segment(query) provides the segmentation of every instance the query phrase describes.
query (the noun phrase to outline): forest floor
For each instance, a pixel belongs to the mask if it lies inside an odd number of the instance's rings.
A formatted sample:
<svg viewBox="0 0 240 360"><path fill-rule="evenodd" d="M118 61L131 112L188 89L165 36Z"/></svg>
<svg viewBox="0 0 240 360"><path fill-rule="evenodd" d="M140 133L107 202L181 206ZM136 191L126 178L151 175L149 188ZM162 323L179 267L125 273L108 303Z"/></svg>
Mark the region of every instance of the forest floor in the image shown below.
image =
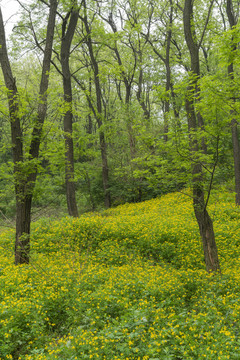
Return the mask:
<svg viewBox="0 0 240 360"><path fill-rule="evenodd" d="M59 220L43 218L33 224L31 239L31 261L29 265L13 266L14 231L7 229L0 231L0 359L29 360L78 359L135 360L165 360L240 359L240 209L234 206L234 194L220 191L213 194L209 210L214 222L214 227L221 265L222 274L206 274L201 243L192 207L192 201L189 195L179 193L169 194L160 198L136 204L127 204L99 213L89 213L77 219L66 217Z"/></svg>

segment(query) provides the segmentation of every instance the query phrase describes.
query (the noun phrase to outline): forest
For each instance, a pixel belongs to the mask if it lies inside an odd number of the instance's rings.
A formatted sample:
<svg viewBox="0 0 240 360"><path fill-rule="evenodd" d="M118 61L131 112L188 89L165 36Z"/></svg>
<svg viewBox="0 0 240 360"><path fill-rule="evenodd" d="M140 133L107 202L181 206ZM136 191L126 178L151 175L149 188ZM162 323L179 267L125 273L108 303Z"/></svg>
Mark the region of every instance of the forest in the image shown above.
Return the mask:
<svg viewBox="0 0 240 360"><path fill-rule="evenodd" d="M7 33L0 6L0 239L0 360L105 359L128 360L239 359L239 350L237 304L240 286L237 271L239 260L240 153L238 127L240 112L240 55L239 0L70 0L18 0L19 14L11 34Z"/></svg>
<svg viewBox="0 0 240 360"><path fill-rule="evenodd" d="M138 202L188 187L192 188L193 205L202 240L207 270L218 271L219 265L212 221L206 209L212 188L227 181L232 191L236 191L236 204L240 203L240 167L238 129L239 101L238 97L239 67L239 1L213 1L208 2L187 0L183 1L146 2L136 1L71 1L67 2L43 1L24 3L20 2L21 15L9 40L6 39L2 17L0 23L1 48L0 61L2 70L1 103L1 215L5 218L16 216L15 263L29 263L30 239L30 229L32 209L50 208L68 211L69 215L75 217L84 212L107 208L128 202Z"/></svg>

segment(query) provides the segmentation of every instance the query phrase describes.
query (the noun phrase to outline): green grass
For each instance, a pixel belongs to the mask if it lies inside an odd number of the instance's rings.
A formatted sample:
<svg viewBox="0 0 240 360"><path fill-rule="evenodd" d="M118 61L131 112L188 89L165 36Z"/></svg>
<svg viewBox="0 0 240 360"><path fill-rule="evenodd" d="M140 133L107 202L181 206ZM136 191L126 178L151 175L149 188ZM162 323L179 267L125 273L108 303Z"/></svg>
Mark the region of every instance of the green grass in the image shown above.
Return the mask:
<svg viewBox="0 0 240 360"><path fill-rule="evenodd" d="M209 210L213 218L223 276L206 274L198 229L194 216L190 197L180 194L170 194L161 198L138 204L128 204L97 214L84 215L78 219L64 218L60 220L43 219L33 224L31 246L31 265L13 266L14 231L7 230L0 233L0 359L45 360L99 359L164 360L239 359L240 331L240 278L239 274L240 210L234 206L234 195L222 192L214 194Z"/></svg>

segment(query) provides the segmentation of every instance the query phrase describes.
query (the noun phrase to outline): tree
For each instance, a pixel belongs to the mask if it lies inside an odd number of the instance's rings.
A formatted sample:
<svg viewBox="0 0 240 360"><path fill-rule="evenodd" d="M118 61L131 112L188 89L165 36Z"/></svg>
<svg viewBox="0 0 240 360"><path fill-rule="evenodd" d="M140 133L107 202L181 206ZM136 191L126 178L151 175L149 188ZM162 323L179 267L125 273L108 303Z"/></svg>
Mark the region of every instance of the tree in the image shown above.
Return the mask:
<svg viewBox="0 0 240 360"><path fill-rule="evenodd" d="M65 16L61 16L62 9L58 11L57 15L59 16L62 21L60 44L60 52L59 49L59 43L57 43L57 50L53 49L61 65L61 69L53 60L51 61L62 78L63 84L63 99L64 97L63 115L65 150L65 187L68 212L70 216L78 217L78 209L76 199L76 195L74 175L74 150L72 134L73 116L73 104L72 87L70 65L71 46L77 25L79 12L79 8L76 0L72 0L67 7L70 8ZM36 47L42 53L44 53L44 48L42 47L41 32L39 32L38 25L34 23L33 19L35 15L32 8L27 9L23 4L22 6L25 14L28 14L28 20L30 24L31 34ZM24 27L24 31L28 31L26 24ZM20 29L20 31L20 37L22 34Z"/></svg>
<svg viewBox="0 0 240 360"><path fill-rule="evenodd" d="M42 73L40 82L37 114L32 131L30 146L27 154L24 154L24 147L22 134L19 92L17 88L16 81L13 75L7 51L5 33L1 10L0 11L0 62L8 95L9 112L11 128L12 147L14 166L16 205L16 228L15 251L15 264L29 263L30 249L30 236L31 212L33 192L37 176L37 164L39 155L39 151L43 126L47 110L47 93L49 81L49 76L53 42L55 22L57 7L57 0L50 0L50 5L44 54L42 66Z"/></svg>
<svg viewBox="0 0 240 360"><path fill-rule="evenodd" d="M193 12L193 0L185 0L183 16L184 24L184 30L186 42L189 50L191 62L191 71L188 89L188 93L186 99L186 109L189 133L190 149L192 156L192 171L193 193L193 203L195 215L199 228L203 246L206 268L208 272L215 271L220 271L220 268L216 243L212 220L207 210L207 202L204 197L203 174L200 154L201 150L206 153L205 140L203 137L200 145L195 135L198 130L203 128L203 119L200 113L196 109L195 103L199 100L200 94L200 89L198 83L200 72L199 50L204 34L203 32L200 43L197 43L196 32L195 32ZM213 1L211 1L208 14L210 15L211 8Z"/></svg>
<svg viewBox="0 0 240 360"><path fill-rule="evenodd" d="M78 217L78 210L76 200L76 195L74 177L74 151L72 135L72 124L73 120L72 105L73 98L72 93L72 81L69 63L70 53L70 49L73 38L76 28L78 20L79 14L79 10L77 6L76 1L73 1L71 10L67 14L63 20L62 26L61 49L61 55L60 57L62 72L64 94L64 98L66 109L64 116L64 126L65 148L65 172L66 194L68 210L70 216ZM70 17L69 23L67 22Z"/></svg>

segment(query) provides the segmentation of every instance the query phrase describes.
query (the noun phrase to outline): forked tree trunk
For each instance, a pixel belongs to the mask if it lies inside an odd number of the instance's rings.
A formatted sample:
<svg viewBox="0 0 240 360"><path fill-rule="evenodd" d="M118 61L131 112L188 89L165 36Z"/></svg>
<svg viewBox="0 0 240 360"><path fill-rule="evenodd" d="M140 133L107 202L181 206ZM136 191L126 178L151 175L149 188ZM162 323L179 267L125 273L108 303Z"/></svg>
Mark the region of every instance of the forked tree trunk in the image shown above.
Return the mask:
<svg viewBox="0 0 240 360"><path fill-rule="evenodd" d="M47 29L46 44L44 54L39 94L39 101L37 118L32 134L29 153L25 161L23 155L23 142L21 125L19 111L19 96L15 80L12 74L11 66L9 61L7 52L5 34L2 16L0 8L0 61L4 77L5 84L8 91L8 98L11 129L12 147L14 166L15 196L16 194L16 227L15 250L15 264L29 263L30 249L30 236L31 212L33 192L37 175L37 168L36 161L38 158L43 124L46 116L47 104L47 97L46 93L48 88L51 57L57 5L57 0L50 0L50 9Z"/></svg>
<svg viewBox="0 0 240 360"><path fill-rule="evenodd" d="M198 156L199 151L206 151L203 140L200 145L195 136L196 132L203 127L203 119L196 115L195 106L195 101L199 100L200 90L197 83L200 75L199 46L196 41L196 34L194 29L193 8L193 0L185 0L184 13L184 29L186 42L188 47L191 59L191 67L192 77L188 89L188 94L186 100L186 109L188 121L190 148L193 160L192 165L193 200L195 216L198 224L203 246L204 256L206 268L207 272L213 272L220 271L220 267L218 258L218 254L212 220L207 211L204 196L202 164Z"/></svg>
<svg viewBox="0 0 240 360"><path fill-rule="evenodd" d="M74 178L74 151L72 133L73 114L72 111L72 89L70 67L69 65L70 49L72 41L76 28L78 19L79 11L78 9L73 8L67 15L64 20L62 26L61 53L61 63L63 78L64 99L66 107L66 110L64 116L64 127L65 149L65 176L66 194L68 211L69 215L74 217L78 217L78 211L76 197L76 192ZM70 15L68 27L67 26L67 22Z"/></svg>

